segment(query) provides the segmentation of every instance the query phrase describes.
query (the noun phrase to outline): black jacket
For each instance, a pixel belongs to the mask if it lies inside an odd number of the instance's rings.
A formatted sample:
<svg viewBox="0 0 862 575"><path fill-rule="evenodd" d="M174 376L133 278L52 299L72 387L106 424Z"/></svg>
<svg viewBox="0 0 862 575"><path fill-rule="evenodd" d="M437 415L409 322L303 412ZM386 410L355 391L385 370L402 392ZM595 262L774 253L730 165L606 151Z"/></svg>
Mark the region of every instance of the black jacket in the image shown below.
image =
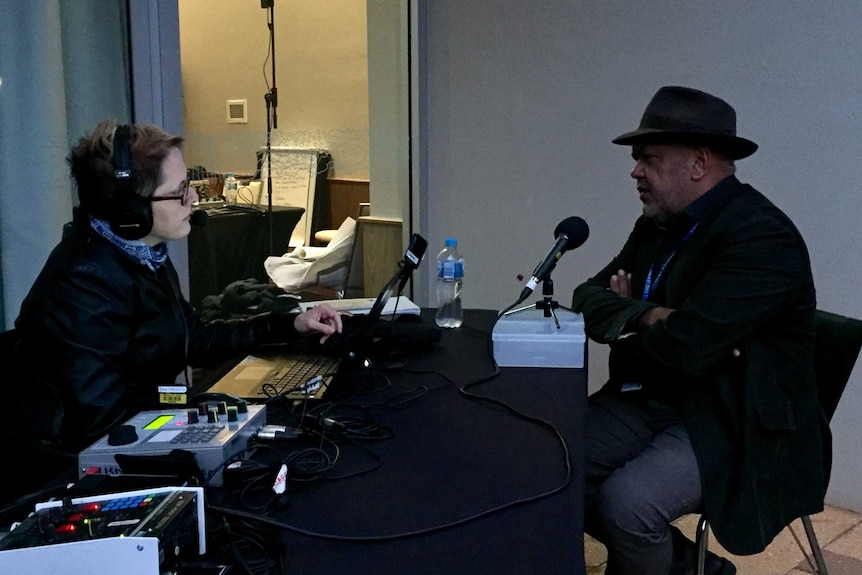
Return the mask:
<svg viewBox="0 0 862 575"><path fill-rule="evenodd" d="M172 385L188 365L199 366L231 358L257 345L299 338L293 327L293 315L273 312L239 320L204 321L181 294L177 274L170 259L154 272L90 229L87 219L78 216L51 255L24 301L15 324L19 337L15 357L19 379L4 386L11 400L9 424L13 431L65 452L76 453L140 410L158 408L158 386Z"/></svg>
<svg viewBox="0 0 862 575"><path fill-rule="evenodd" d="M709 192L711 196L694 232L680 245L649 301L620 297L608 289L610 276L621 268L631 273L633 293L641 294L663 233L648 219L640 218L619 255L603 270L574 291L572 308L583 313L588 337L611 346L609 392L627 379L645 382L652 390L680 406L700 466L707 516L718 540L732 554L749 554L761 551L793 518L822 511L826 483L824 457L828 457L829 435L815 389L813 320L816 300L807 247L793 223L763 195L731 176ZM667 319L627 339L618 337L640 313L657 304L677 310Z"/></svg>

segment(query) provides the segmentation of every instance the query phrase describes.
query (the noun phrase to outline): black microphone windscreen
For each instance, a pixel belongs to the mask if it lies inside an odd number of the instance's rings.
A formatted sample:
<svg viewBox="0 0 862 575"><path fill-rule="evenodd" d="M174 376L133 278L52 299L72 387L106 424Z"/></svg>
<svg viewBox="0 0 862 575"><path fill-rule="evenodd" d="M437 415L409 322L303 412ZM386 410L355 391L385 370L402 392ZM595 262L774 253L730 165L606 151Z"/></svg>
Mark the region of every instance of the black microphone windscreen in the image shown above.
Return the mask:
<svg viewBox="0 0 862 575"><path fill-rule="evenodd" d="M427 248L427 240L417 233L413 233L404 256L404 262L413 269L417 268L423 258Z"/></svg>
<svg viewBox="0 0 862 575"><path fill-rule="evenodd" d="M589 228L586 222L581 218L576 216L572 216L559 223L555 229L553 237L557 238L561 235L565 235L568 239L564 250L570 250L581 246L587 239L589 235Z"/></svg>
<svg viewBox="0 0 862 575"><path fill-rule="evenodd" d="M193 226L203 226L207 225L208 215L205 209L199 209L192 211L190 221Z"/></svg>

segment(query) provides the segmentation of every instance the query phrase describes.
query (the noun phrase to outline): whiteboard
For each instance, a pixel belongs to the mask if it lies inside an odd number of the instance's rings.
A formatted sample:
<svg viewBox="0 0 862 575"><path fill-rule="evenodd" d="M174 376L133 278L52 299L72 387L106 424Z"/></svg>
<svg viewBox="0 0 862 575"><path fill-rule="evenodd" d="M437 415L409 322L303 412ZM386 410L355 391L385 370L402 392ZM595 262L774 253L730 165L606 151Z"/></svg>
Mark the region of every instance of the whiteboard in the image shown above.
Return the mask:
<svg viewBox="0 0 862 575"><path fill-rule="evenodd" d="M308 149L272 146L271 151L271 162L267 160L265 147L260 148L263 152L261 170L262 183L259 204L263 206L269 206L269 192L267 186L270 163L272 171L272 205L302 207L305 211L293 231L289 244L291 248L311 245L311 217L314 205L318 160L322 151L318 149Z"/></svg>

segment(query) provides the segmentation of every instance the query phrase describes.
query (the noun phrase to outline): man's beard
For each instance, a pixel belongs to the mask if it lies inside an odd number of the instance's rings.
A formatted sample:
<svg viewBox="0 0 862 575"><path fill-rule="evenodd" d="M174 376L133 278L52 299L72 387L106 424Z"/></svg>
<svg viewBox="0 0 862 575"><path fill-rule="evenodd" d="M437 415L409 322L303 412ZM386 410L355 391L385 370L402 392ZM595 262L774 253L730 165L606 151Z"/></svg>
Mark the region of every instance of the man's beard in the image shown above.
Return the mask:
<svg viewBox="0 0 862 575"><path fill-rule="evenodd" d="M658 226L664 226L673 218L673 214L669 214L655 205L647 205L645 204L642 209L642 213L645 218L650 219Z"/></svg>

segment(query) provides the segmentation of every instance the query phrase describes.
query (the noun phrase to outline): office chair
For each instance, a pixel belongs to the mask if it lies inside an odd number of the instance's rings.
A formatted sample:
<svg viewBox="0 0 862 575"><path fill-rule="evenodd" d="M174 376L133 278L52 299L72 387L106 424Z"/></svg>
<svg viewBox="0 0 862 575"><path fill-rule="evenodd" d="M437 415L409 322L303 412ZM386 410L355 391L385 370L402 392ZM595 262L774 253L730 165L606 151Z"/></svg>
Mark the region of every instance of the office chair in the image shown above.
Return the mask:
<svg viewBox="0 0 862 575"><path fill-rule="evenodd" d="M326 246L333 238L338 231L335 229L323 229L317 231L314 235L315 245ZM356 214L357 223L361 217L370 215L370 203L366 202L362 202L358 206Z"/></svg>
<svg viewBox="0 0 862 575"><path fill-rule="evenodd" d="M815 374L819 400L828 422L831 422L841 396L848 382L862 347L862 320L852 318L817 309L815 315ZM810 546L815 565L811 565L819 575L828 575L828 571L809 516L800 517ZM696 531L697 557L697 575L704 575L708 541L708 519L703 513L699 519ZM810 564L811 559L794 533L794 538Z"/></svg>
<svg viewBox="0 0 862 575"><path fill-rule="evenodd" d="M264 268L272 283L288 293L300 295L304 292L314 299L334 299L340 299L344 296L353 243L355 238L356 221L349 217L341 226L333 241L325 247L299 247L281 257L271 256L264 261ZM321 292L315 295L314 291Z"/></svg>

